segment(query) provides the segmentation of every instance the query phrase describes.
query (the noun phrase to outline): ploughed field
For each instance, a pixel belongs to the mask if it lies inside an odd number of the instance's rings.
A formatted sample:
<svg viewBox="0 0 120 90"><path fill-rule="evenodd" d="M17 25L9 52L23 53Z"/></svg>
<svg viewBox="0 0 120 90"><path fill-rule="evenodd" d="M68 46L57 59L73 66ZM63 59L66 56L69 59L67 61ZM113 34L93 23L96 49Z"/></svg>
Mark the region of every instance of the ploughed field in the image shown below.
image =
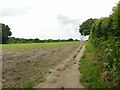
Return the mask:
<svg viewBox="0 0 120 90"><path fill-rule="evenodd" d="M19 87L25 88L29 88L33 87L39 83L44 81L44 77L46 73L50 73L49 70L49 69L53 68L59 64L67 58L73 53L74 53L76 49L80 46L81 42L56 42L52 43L42 43L24 44L10 44L2 45L2 79L3 88L9 87L14 88L14 87L21 88Z"/></svg>

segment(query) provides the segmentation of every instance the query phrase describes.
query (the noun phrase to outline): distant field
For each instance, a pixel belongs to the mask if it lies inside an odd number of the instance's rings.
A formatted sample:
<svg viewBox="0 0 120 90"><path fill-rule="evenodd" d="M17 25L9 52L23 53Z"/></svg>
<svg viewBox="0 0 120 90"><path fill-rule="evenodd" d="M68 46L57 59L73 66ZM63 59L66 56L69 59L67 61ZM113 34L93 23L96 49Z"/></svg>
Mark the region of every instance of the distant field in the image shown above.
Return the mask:
<svg viewBox="0 0 120 90"><path fill-rule="evenodd" d="M75 42L59 42L45 43L36 43L22 44L6 44L0 45L0 48L2 45L2 50L10 50L14 51L12 50L17 51L28 50L37 48L41 47L39 48L44 47L42 48L47 47L55 47L63 45L61 46L66 45L68 45L76 43L78 41Z"/></svg>
<svg viewBox="0 0 120 90"><path fill-rule="evenodd" d="M67 58L78 48L81 43L79 42L56 42L52 43L40 43L22 44L10 44L0 45L1 47L2 45L2 52L3 50L2 56L3 56L2 60L3 66L2 70L3 74L3 87L32 87L38 83L44 81L44 77L45 73L48 73L48 70L59 64Z"/></svg>
<svg viewBox="0 0 120 90"><path fill-rule="evenodd" d="M72 44L77 42L53 42L51 43L36 43L22 44L6 44L0 45L1 47L2 45L3 50L12 50L10 49L15 50L26 49L30 49L38 47L51 47L63 45L67 45Z"/></svg>

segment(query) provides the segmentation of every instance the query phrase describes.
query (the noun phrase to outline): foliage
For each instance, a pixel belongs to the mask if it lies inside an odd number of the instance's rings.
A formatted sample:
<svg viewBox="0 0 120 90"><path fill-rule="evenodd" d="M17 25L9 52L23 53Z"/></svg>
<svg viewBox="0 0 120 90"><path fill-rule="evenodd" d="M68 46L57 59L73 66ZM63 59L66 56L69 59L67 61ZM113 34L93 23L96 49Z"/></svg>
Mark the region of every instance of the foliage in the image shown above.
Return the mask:
<svg viewBox="0 0 120 90"><path fill-rule="evenodd" d="M10 35L11 37L12 33L10 30L9 26L4 24L0 24L0 38L2 38L2 42L0 42L4 44L8 42L7 41Z"/></svg>
<svg viewBox="0 0 120 90"><path fill-rule="evenodd" d="M79 31L81 34L82 35L87 36L85 35L90 35L90 28L91 28L93 23L94 23L96 19L93 19L91 18L82 23L79 27L80 28Z"/></svg>
<svg viewBox="0 0 120 90"><path fill-rule="evenodd" d="M35 43L39 43L39 39L37 38L35 38L34 41Z"/></svg>
<svg viewBox="0 0 120 90"><path fill-rule="evenodd" d="M116 5L113 9L113 11L109 17L103 17L99 19L95 20L95 21L92 26L92 27L88 28L91 29L90 32L90 40L94 47L98 49L99 49L99 51L103 54L98 58L102 57L102 59L103 63L101 63L103 66L105 71L108 72L109 76L106 77L106 79L109 83L109 86L113 88L120 88L120 2L118 2L117 7Z"/></svg>
<svg viewBox="0 0 120 90"><path fill-rule="evenodd" d="M67 40L69 41L75 41L71 38L69 39Z"/></svg>
<svg viewBox="0 0 120 90"><path fill-rule="evenodd" d="M104 66L106 70L108 70L111 76L110 81L112 83L112 87L119 87L120 85L120 57L120 35L119 37L120 33L120 3L118 3L116 7L113 8L113 12L109 17L101 18L95 22L93 26L92 27L91 32L90 39L94 46L95 46L100 49L103 54L104 58Z"/></svg>
<svg viewBox="0 0 120 90"><path fill-rule="evenodd" d="M65 42L76 41L80 41L76 39L76 40L71 39L73 38L67 39L59 40L61 39L55 40L51 39L43 40L38 39L40 38L31 39L17 38L13 37L9 37L8 41L6 42L10 44L11 43L41 43L54 42Z"/></svg>

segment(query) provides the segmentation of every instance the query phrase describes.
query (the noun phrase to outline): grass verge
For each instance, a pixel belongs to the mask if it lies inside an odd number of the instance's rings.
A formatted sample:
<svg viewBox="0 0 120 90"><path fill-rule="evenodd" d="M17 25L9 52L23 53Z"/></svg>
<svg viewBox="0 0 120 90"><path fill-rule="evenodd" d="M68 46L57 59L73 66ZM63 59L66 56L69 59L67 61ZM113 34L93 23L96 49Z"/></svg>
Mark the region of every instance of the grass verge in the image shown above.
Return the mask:
<svg viewBox="0 0 120 90"><path fill-rule="evenodd" d="M82 57L80 61L80 71L82 75L81 79L80 80L86 88L107 88L108 86L108 82L102 77L106 77L105 76L103 73L104 70L103 65L103 63L102 65L103 61L100 53L99 50L98 50L92 45L90 41L87 41L86 44L86 49L83 56Z"/></svg>

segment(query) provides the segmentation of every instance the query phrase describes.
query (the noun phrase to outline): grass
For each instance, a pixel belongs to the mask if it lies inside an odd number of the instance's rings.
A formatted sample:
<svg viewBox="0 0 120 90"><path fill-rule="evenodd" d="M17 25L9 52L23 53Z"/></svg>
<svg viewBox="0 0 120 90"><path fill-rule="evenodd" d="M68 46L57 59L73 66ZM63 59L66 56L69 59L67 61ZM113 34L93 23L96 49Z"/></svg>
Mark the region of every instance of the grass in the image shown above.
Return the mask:
<svg viewBox="0 0 120 90"><path fill-rule="evenodd" d="M82 76L80 80L83 84L84 85L86 86L84 87L91 88L107 88L108 86L108 82L104 79L102 78L101 74L103 70L102 60L100 60L100 58L99 54L100 54L90 42L89 40L86 44L86 49L83 56L82 55L82 59L80 61L80 71L82 75Z"/></svg>
<svg viewBox="0 0 120 90"><path fill-rule="evenodd" d="M20 44L1 44L0 47L2 47L2 50L5 50L10 51L10 50L14 51L18 51L29 50L34 49L40 47L55 47L63 45L61 46L66 45L68 45L76 43L77 42L53 42L51 43L34 43Z"/></svg>

